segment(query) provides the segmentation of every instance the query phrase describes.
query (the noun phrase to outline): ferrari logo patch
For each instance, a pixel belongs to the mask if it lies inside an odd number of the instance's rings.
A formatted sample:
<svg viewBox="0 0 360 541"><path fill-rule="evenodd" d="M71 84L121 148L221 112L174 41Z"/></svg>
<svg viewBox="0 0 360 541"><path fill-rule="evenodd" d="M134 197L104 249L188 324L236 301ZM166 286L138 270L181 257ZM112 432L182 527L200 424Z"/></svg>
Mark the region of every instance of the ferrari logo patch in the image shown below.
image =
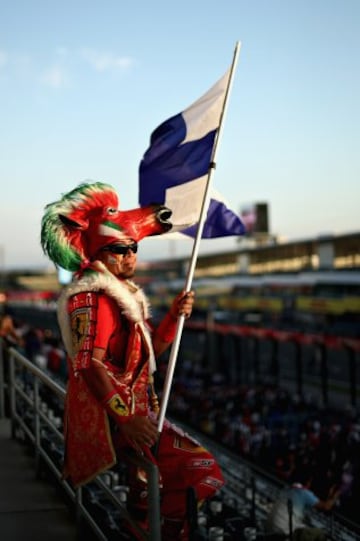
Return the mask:
<svg viewBox="0 0 360 541"><path fill-rule="evenodd" d="M85 308L74 311L71 315L71 323L72 337L73 347L75 351L79 351L83 349L85 338L90 334L89 330L90 326L90 309Z"/></svg>
<svg viewBox="0 0 360 541"><path fill-rule="evenodd" d="M123 400L121 398L119 394L115 394L107 403L108 407L117 415L121 416L125 416L129 415L129 410L127 406Z"/></svg>

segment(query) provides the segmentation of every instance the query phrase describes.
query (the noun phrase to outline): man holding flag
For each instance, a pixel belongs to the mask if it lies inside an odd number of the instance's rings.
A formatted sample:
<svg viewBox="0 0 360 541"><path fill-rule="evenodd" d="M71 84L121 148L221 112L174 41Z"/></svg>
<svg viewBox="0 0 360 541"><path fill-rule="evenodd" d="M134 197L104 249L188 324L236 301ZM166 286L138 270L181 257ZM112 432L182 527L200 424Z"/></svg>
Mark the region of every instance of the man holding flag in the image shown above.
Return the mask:
<svg viewBox="0 0 360 541"><path fill-rule="evenodd" d="M46 207L42 222L41 240L44 251L56 265L74 272L73 281L63 289L58 302L58 319L67 355L69 374L67 386L64 421L65 456L63 474L76 488L87 483L119 462L128 462L128 509L132 518L123 527L131 531L132 539L144 539L141 530L160 529L160 525L148 511L155 508L161 512L161 541L187 540L188 493L193 504L211 498L223 485L222 474L214 458L202 445L173 425L167 422L159 442L158 431L158 404L153 381L157 358L169 347L174 338L178 317L190 317L194 300L193 292L181 292L171 304L168 312L158 325L152 324L147 297L133 280L136 271L138 242L147 236L162 233L171 227L169 209L160 205L126 211L118 210L118 196L111 186L98 182L91 184L82 184ZM148 502L148 479L143 467L138 466L137 456L142 456L158 466L161 501Z"/></svg>
<svg viewBox="0 0 360 541"><path fill-rule="evenodd" d="M153 374L156 368L155 359L173 342L169 365L172 371L184 319L190 316L194 298L189 277L183 292L176 297L167 314L157 327L151 326L147 298L133 280L136 268L138 242L147 235L163 233L168 227L169 209L163 206L165 202L180 220L177 229L192 235L191 227L196 226L196 243L203 233L209 237L240 234L244 232L242 222L222 203L208 197L209 176L214 164L215 149L232 74L231 69L216 85L190 108L161 125L152 135L151 144L140 165L140 201L143 208L125 212L118 209L118 199L112 187L99 183L81 185L47 207L42 222L41 242L45 252L55 264L76 273L73 281L62 293L59 303L59 323L68 354L70 372L66 409L66 446L64 474L78 487L115 464L117 460L125 460L129 450L144 455L158 465L161 487L162 541L188 540L187 521L187 495L194 493L198 503L210 498L220 489L224 481L216 460L202 445L163 419L172 377L167 378L159 413L153 387ZM140 469L136 467L129 481L130 489L129 502L134 512L143 512L147 518L147 480ZM189 198L197 203L197 209L188 207ZM192 196L184 195L183 188L190 189Z"/></svg>

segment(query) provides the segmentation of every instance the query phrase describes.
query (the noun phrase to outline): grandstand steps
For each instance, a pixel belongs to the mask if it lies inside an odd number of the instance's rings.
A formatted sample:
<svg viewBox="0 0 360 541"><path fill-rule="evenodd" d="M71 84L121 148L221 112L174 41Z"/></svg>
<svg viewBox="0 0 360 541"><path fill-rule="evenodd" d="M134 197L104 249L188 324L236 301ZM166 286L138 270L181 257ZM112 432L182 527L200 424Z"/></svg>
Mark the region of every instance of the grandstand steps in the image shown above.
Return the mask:
<svg viewBox="0 0 360 541"><path fill-rule="evenodd" d="M29 450L11 437L10 419L0 419L0 521L1 541L54 541L74 541L78 539L75 520L71 515L69 507L54 485L42 479L37 479L35 473L34 457L29 455Z"/></svg>

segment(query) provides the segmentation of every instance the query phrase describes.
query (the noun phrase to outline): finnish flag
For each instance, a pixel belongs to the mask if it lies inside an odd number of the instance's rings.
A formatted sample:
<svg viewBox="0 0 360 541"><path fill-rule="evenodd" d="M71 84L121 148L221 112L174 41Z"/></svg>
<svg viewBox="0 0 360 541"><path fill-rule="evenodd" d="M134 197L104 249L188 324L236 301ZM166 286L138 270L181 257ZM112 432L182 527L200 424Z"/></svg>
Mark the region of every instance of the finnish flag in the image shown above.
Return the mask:
<svg viewBox="0 0 360 541"><path fill-rule="evenodd" d="M151 135L150 144L141 161L139 169L139 205L144 206L154 203L163 204L172 210L173 231L177 231L195 238L212 157L215 140L220 123L222 111L230 74L230 68L221 79L204 95L184 111L170 118L157 127ZM218 193L211 192L211 198L202 236L204 238L211 238L240 235L245 234L245 228L238 215L230 209Z"/></svg>

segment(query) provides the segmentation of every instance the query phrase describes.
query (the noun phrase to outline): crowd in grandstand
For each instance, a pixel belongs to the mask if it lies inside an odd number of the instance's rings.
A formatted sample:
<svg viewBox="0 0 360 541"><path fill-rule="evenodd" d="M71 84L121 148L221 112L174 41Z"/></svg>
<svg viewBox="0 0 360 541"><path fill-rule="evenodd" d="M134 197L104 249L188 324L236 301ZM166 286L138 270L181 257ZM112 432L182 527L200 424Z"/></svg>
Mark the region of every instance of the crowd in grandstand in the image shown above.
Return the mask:
<svg viewBox="0 0 360 541"><path fill-rule="evenodd" d="M295 481L301 470L310 468L313 472L313 488L318 496L325 499L336 486L341 493L335 509L357 523L358 515L357 503L360 497L360 419L358 414L350 408L344 411L337 411L319 406L311 396L299 396L284 389L273 386L257 386L229 385L220 374L210 375L186 363L178 367L173 386L169 409L171 415L205 434L266 471L275 474L278 478L290 483Z"/></svg>
<svg viewBox="0 0 360 541"><path fill-rule="evenodd" d="M231 385L219 374L209 374L191 363L183 362L177 365L168 408L169 415L213 439L268 472L289 483L294 481L302 469L311 469L313 473L313 489L320 498L325 498L336 486L340 493L335 509L354 522L359 523L357 504L360 498L360 415L351 408L341 411L320 406L310 395L299 396L285 389L269 385L257 386ZM67 377L66 356L59 338L48 331L14 323L18 340L12 343L31 361L65 382Z"/></svg>
<svg viewBox="0 0 360 541"><path fill-rule="evenodd" d="M14 347L28 359L39 367L48 371L64 381L66 381L67 373L66 355L62 343L58 336L49 329L43 329L20 322L11 316L11 313L6 313L1 316L0 323L0 337L4 340L6 345Z"/></svg>

